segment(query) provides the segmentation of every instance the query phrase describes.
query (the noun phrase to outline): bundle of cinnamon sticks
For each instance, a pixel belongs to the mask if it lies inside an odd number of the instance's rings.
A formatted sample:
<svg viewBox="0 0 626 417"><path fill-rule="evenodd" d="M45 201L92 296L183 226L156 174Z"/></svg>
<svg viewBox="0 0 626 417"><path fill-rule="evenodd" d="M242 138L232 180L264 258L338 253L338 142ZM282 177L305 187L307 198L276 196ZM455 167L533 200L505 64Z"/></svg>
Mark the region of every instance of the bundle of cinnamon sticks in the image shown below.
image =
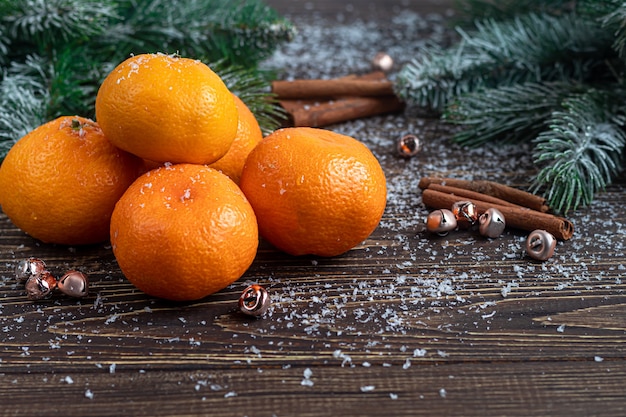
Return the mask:
<svg viewBox="0 0 626 417"><path fill-rule="evenodd" d="M336 123L380 114L396 112L402 110L404 106L394 93L392 82L388 80L383 72L375 72L364 75L353 75L332 79L301 79L290 81L273 81L272 90L280 104L288 112L292 126L321 127Z"/></svg>
<svg viewBox="0 0 626 417"><path fill-rule="evenodd" d="M425 177L420 180L419 186L422 190L422 200L425 205L434 209L450 208L457 201L470 201L474 203L478 212L482 213L491 207L496 208L504 215L507 226L528 231L540 229L548 231L558 239L567 240L573 236L574 226L569 220L549 213L549 208L544 198L521 190L491 181L482 180L472 181L448 178Z"/></svg>

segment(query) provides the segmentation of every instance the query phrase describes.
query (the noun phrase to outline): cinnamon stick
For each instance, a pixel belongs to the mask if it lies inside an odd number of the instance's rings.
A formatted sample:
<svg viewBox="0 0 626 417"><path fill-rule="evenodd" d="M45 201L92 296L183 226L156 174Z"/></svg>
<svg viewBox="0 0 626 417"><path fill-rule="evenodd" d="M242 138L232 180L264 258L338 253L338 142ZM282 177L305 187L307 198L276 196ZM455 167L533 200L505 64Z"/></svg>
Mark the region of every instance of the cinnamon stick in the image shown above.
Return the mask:
<svg viewBox="0 0 626 417"><path fill-rule="evenodd" d="M272 92L280 99L326 98L331 97L362 96L368 97L375 96L394 96L393 83L385 79L370 79L354 77L345 77L338 79L302 79L290 81L279 80L272 82Z"/></svg>
<svg viewBox="0 0 626 417"><path fill-rule="evenodd" d="M477 180L471 181L451 178L423 177L419 183L419 187L423 190L429 187L430 184L441 184L460 188L476 192L494 197L541 212L549 212L549 207L544 198L531 193L491 181L483 180Z"/></svg>
<svg viewBox="0 0 626 417"><path fill-rule="evenodd" d="M291 117L294 126L320 127L344 121L381 114L394 112L403 109L403 104L396 96L386 97L352 97L323 102L292 100L279 100L279 102Z"/></svg>
<svg viewBox="0 0 626 417"><path fill-rule="evenodd" d="M426 188L433 190L455 195L459 197L458 201L465 198L468 199L474 199L484 201L489 203L512 207L524 207L486 194L482 194L477 192L465 189L441 184L437 183L432 183Z"/></svg>
<svg viewBox="0 0 626 417"><path fill-rule="evenodd" d="M570 239L573 235L574 227L570 221L561 217L523 207L514 207L490 203L479 199L468 198L464 198L474 203L478 212L482 213L491 207L496 208L501 211L505 218L507 226L528 231L532 231L538 229L543 229L553 234L557 239L566 240ZM449 208L459 200L459 196L427 188L422 191L422 200L425 205L436 209Z"/></svg>

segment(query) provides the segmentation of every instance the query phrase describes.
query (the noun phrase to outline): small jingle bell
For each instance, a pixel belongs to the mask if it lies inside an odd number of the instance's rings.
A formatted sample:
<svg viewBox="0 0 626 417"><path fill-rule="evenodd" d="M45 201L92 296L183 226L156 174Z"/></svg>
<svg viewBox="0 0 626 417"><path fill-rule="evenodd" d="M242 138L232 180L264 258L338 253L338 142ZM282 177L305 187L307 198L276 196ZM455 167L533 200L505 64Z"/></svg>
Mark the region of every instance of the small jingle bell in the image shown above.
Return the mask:
<svg viewBox="0 0 626 417"><path fill-rule="evenodd" d="M535 230L528 235L526 242L526 252L531 258L542 261L549 259L554 253L557 241L553 235L545 230Z"/></svg>
<svg viewBox="0 0 626 417"><path fill-rule="evenodd" d="M426 223L426 227L429 232L436 233L440 235L440 236L444 236L448 234L448 232L454 230L457 226L457 222L454 215L450 210L446 209L439 209L433 211L427 216Z"/></svg>
<svg viewBox="0 0 626 417"><path fill-rule="evenodd" d="M386 53L382 52L378 52L372 60L372 66L374 70L386 72L390 71L393 67L393 59Z"/></svg>
<svg viewBox="0 0 626 417"><path fill-rule="evenodd" d="M58 280L57 287L60 291L66 295L79 298L87 296L89 291L89 283L87 275L78 271L72 270L67 272Z"/></svg>
<svg viewBox="0 0 626 417"><path fill-rule="evenodd" d="M420 152L421 148L421 144L420 139L415 135L409 134L400 138L397 144L397 151L400 156L405 158L409 158L414 156Z"/></svg>
<svg viewBox="0 0 626 417"><path fill-rule="evenodd" d="M30 258L21 260L17 263L15 273L18 280L22 282L26 281L33 276L37 276L43 274L46 270L46 266L44 261L37 258L32 257Z"/></svg>
<svg viewBox="0 0 626 417"><path fill-rule="evenodd" d="M491 238L495 238L501 235L505 229L506 225L505 219L503 215L498 209L494 208L490 208L479 216L478 223L479 221L479 233L484 236Z"/></svg>
<svg viewBox="0 0 626 417"><path fill-rule="evenodd" d="M57 286L57 280L49 272L45 271L41 274L32 276L26 281L25 287L27 294L28 300L40 300L47 297Z"/></svg>
<svg viewBox="0 0 626 417"><path fill-rule="evenodd" d="M239 308L242 313L252 316L261 316L266 313L270 306L270 299L269 294L265 288L257 284L254 284L247 287L242 293L239 299Z"/></svg>
<svg viewBox="0 0 626 417"><path fill-rule="evenodd" d="M451 210L456 220L459 227L465 229L469 228L475 224L478 220L479 215L477 211L476 206L473 202L469 201L458 201L453 204Z"/></svg>

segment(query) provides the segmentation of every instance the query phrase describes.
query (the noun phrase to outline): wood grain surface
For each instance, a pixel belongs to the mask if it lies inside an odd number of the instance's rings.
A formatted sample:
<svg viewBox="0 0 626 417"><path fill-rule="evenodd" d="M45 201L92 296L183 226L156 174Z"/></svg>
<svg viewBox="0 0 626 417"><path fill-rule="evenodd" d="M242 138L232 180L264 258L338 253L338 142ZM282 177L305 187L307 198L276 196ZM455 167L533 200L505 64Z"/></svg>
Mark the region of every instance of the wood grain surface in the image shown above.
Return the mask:
<svg viewBox="0 0 626 417"><path fill-rule="evenodd" d="M422 205L418 182L423 175L493 180L526 190L535 171L529 144L493 145L468 150L449 142L453 129L418 110L348 122L329 128L362 139L381 161L389 186L388 204L383 220L371 237L345 255L329 258L288 256L261 241L258 256L249 271L235 284L196 303L172 303L145 296L123 277L107 243L82 248L43 244L25 235L0 213L0 416L110 416L129 415L164 416L444 416L626 416L626 200L624 176L597 196L592 206L566 215L576 226L572 240L558 243L555 256L544 263L533 261L522 253L527 232L510 228L498 239L484 239L473 230L459 231L442 238L425 233L424 220L429 210ZM323 71L330 77L365 71L369 52L380 47L398 51L422 40L443 18L415 20L426 24L410 38L409 26L380 1L365 2L368 10L387 10L374 20L338 21L336 12L313 16L294 1L269 1L294 19L303 37L283 53L313 48L305 39L325 40L326 53L336 54L345 45L336 37L357 29L380 30L380 45L355 45L365 64L348 54L344 66L307 61L301 53L283 68L285 78ZM46 301L30 302L14 276L15 262L30 255L42 258L56 275L73 267L89 274L92 294L84 300L74 300L57 295ZM270 290L273 304L266 318L252 319L237 312L237 298L249 282L260 282ZM395 156L395 141L405 133L415 133L426 142L424 150L413 159ZM440 11L399 2L395 7L417 17ZM320 12L331 2L301 2ZM317 26L325 27L325 34L316 33ZM268 64L284 63L278 56Z"/></svg>

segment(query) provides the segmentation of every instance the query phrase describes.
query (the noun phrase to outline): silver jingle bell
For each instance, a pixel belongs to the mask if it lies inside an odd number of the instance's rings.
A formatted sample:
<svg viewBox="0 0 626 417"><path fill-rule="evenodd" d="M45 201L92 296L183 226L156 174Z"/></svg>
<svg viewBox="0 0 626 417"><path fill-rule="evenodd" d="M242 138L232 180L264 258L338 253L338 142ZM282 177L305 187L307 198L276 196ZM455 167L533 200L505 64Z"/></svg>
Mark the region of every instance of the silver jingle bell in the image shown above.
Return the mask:
<svg viewBox="0 0 626 417"><path fill-rule="evenodd" d="M447 235L449 231L456 229L457 225L456 219L454 215L451 210L445 209L439 209L433 211L427 216L426 223L426 227L429 232L436 233L442 236Z"/></svg>
<svg viewBox="0 0 626 417"><path fill-rule="evenodd" d="M38 258L30 257L30 258L21 260L17 263L15 271L16 277L19 281L23 282L26 281L33 276L37 276L43 274L46 270L46 266L44 261Z"/></svg>
<svg viewBox="0 0 626 417"><path fill-rule="evenodd" d="M89 291L89 283L87 275L78 271L72 270L67 272L58 280L57 287L60 291L66 295L79 298L87 296Z"/></svg>
<svg viewBox="0 0 626 417"><path fill-rule="evenodd" d="M45 271L41 274L31 276L26 282L25 287L27 294L28 300L39 300L45 298L56 288L57 284L57 280L49 272Z"/></svg>
<svg viewBox="0 0 626 417"><path fill-rule="evenodd" d="M421 148L421 141L416 135L408 134L400 138L397 144L397 151L400 156L406 158L410 158L414 156L420 152Z"/></svg>
<svg viewBox="0 0 626 417"><path fill-rule="evenodd" d="M465 229L469 228L477 222L479 217L476 206L473 202L469 201L458 201L453 204L451 210L456 220L459 227Z"/></svg>
<svg viewBox="0 0 626 417"><path fill-rule="evenodd" d="M247 287L242 293L238 302L240 311L246 315L255 316L261 316L265 314L269 308L271 303L268 291L263 287L257 284L254 284Z"/></svg>
<svg viewBox="0 0 626 417"><path fill-rule="evenodd" d="M479 233L484 236L491 238L495 238L499 236L504 232L506 225L505 219L502 213L498 209L494 208L489 208L481 215L480 215L478 220L479 224Z"/></svg>
<svg viewBox="0 0 626 417"><path fill-rule="evenodd" d="M526 242L526 252L531 258L542 261L549 259L554 253L557 241L553 235L545 230L538 229L540 230L535 230L528 235Z"/></svg>

